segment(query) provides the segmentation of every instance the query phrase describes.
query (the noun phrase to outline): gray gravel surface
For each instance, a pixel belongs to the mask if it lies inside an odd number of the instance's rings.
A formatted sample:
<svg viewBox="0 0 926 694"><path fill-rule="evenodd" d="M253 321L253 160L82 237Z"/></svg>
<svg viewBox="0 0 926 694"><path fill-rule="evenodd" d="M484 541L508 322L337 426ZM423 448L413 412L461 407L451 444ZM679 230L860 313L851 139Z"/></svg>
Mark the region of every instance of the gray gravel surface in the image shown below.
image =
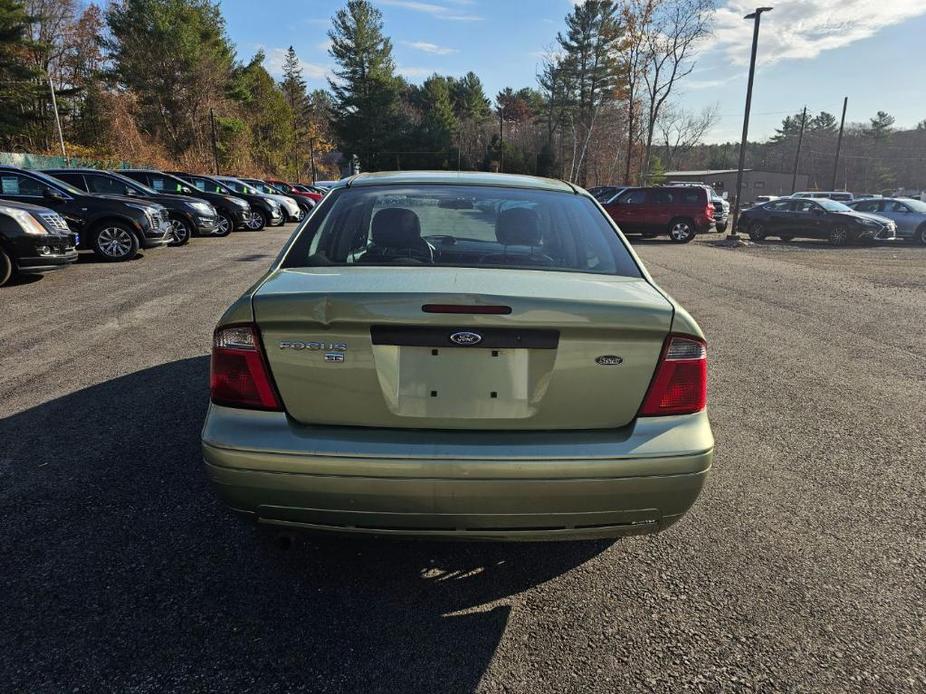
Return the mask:
<svg viewBox="0 0 926 694"><path fill-rule="evenodd" d="M193 241L188 247L153 251L126 265L81 262L74 268L0 290L0 691L334 691L355 692L738 691L926 691L926 407L926 249L907 247L834 249L808 242L723 250L702 239L683 247L657 241L636 246L656 279L697 317L710 339L712 413L718 452L712 478L691 514L664 534L616 542L519 545L302 538L286 551L223 510L208 490L198 455L198 436L207 400L208 346L212 327L225 306L261 273L287 236L287 229Z"/></svg>

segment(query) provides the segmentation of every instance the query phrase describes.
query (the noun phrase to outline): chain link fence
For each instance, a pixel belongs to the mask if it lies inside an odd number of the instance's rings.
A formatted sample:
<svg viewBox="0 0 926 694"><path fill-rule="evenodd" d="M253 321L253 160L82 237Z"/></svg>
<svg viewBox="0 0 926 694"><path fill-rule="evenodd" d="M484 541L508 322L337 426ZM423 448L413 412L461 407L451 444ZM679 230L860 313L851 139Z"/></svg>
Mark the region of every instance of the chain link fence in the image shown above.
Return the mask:
<svg viewBox="0 0 926 694"><path fill-rule="evenodd" d="M62 156L55 156L26 153L20 153L0 152L0 165L9 166L14 166L26 169L37 169L75 167L87 167L105 169L131 168L132 163L113 159L91 159L76 157L70 157L70 162Z"/></svg>

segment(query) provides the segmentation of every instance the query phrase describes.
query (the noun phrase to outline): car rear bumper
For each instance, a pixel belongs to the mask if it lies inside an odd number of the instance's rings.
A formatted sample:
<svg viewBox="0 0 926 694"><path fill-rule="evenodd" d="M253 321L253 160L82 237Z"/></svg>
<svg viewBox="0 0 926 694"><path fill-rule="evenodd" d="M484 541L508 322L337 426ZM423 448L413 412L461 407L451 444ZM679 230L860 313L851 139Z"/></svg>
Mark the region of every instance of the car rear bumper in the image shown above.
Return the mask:
<svg viewBox="0 0 926 694"><path fill-rule="evenodd" d="M232 508L265 523L347 533L390 534L513 540L600 538L657 532L677 521L694 503L708 474L713 459L713 439L706 413L640 420L621 430L550 432L479 432L363 429L339 427L309 427L293 424L284 414L239 410L211 405L203 432L202 449L208 475L221 498Z"/></svg>

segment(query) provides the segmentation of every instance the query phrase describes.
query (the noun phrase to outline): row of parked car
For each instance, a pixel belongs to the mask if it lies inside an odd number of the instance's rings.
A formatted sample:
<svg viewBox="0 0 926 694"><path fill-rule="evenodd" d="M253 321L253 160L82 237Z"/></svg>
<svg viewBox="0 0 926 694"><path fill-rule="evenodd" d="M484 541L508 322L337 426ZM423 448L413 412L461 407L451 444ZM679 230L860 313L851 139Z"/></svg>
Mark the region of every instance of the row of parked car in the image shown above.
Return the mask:
<svg viewBox="0 0 926 694"><path fill-rule="evenodd" d="M767 196L742 213L737 223L737 231L748 234L753 241L760 242L771 236L787 241L797 238L824 239L835 245L862 242L905 240L926 246L926 202L910 198L872 196L862 197L841 191L801 191L787 197ZM676 243L688 243L698 234L727 229L730 210L729 203L706 184L670 183L662 186L644 187L603 186L589 189L625 233L641 235L646 238L666 235Z"/></svg>
<svg viewBox="0 0 926 694"><path fill-rule="evenodd" d="M926 202L910 198L894 197L857 197L845 192L814 192L797 192L791 196L771 199L744 211L738 221L737 230L746 233L755 242L763 242L769 237L776 237L784 241L800 238L824 239L835 245L845 245L852 242L869 242L903 240L926 246Z"/></svg>
<svg viewBox="0 0 926 694"><path fill-rule="evenodd" d="M144 169L122 169L117 172L86 168L49 169L40 171L1 166L0 171L0 286L16 274L37 274L64 267L78 260L78 249L90 249L102 260L116 262L131 260L142 249L186 245L193 236L226 236L234 230L256 231L302 219L326 193L324 188L272 180L193 174L185 172Z"/></svg>

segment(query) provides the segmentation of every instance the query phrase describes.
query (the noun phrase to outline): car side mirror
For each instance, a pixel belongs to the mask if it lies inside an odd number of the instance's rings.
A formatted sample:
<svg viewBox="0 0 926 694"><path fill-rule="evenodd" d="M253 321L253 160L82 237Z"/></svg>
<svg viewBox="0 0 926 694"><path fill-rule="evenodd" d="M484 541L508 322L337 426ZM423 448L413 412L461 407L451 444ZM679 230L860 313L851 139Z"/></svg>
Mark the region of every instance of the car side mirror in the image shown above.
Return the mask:
<svg viewBox="0 0 926 694"><path fill-rule="evenodd" d="M43 198L54 201L61 201L66 200L65 196L58 191L50 187L46 187L43 192Z"/></svg>
<svg viewBox="0 0 926 694"><path fill-rule="evenodd" d="M821 216L824 214L824 210L820 208L816 207L812 209L812 214L819 216Z"/></svg>
<svg viewBox="0 0 926 694"><path fill-rule="evenodd" d="M185 186L181 186L180 192L187 194L192 194L193 190L189 187Z"/></svg>
<svg viewBox="0 0 926 694"><path fill-rule="evenodd" d="M126 196L134 197L138 195L136 191L134 189L130 188L126 188L124 192Z"/></svg>

